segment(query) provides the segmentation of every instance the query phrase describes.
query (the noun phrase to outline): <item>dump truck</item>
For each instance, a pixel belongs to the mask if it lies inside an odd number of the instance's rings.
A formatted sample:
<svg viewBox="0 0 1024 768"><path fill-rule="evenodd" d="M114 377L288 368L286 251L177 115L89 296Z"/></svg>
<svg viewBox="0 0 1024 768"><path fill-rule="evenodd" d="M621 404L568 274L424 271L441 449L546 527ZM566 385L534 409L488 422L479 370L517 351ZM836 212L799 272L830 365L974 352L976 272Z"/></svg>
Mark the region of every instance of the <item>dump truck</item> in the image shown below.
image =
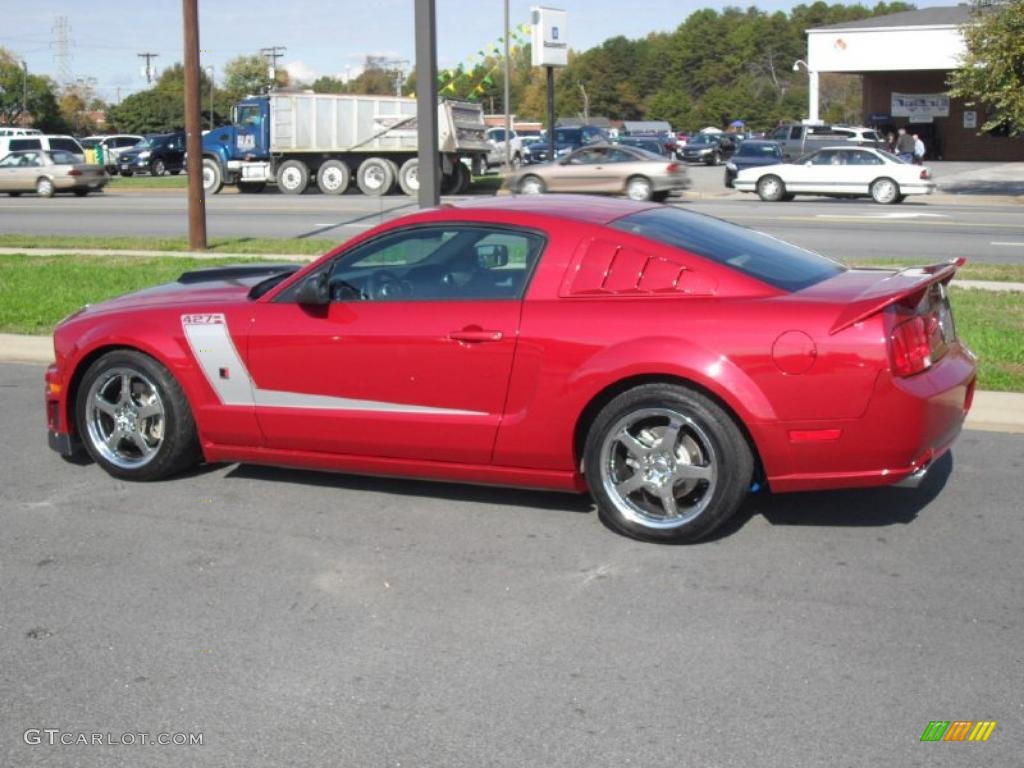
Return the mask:
<svg viewBox="0 0 1024 768"><path fill-rule="evenodd" d="M271 182L286 194L302 194L312 182L325 194L343 194L354 180L361 193L373 196L387 195L397 187L410 196L418 193L416 100L411 98L363 95L274 92L267 95L246 97L232 108L232 124L209 131L203 137L203 184L206 194L217 194L225 184L237 185L240 192L260 192ZM487 142L481 106L476 103L442 100L437 107L442 193L459 195L471 181L470 167L483 168L491 145Z"/></svg>

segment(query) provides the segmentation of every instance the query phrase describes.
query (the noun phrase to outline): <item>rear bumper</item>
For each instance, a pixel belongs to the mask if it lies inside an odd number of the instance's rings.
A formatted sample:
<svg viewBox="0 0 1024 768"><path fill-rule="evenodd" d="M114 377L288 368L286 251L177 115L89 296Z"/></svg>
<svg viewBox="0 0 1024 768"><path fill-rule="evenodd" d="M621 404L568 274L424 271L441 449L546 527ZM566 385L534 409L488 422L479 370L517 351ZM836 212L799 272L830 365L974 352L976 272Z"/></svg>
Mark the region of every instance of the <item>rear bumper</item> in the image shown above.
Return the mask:
<svg viewBox="0 0 1024 768"><path fill-rule="evenodd" d="M898 380L885 371L879 376L864 415L858 419L823 422L781 423L768 439L785 459L767 470L770 488L780 492L894 485L914 485L921 482L928 467L949 450L959 435L972 401L976 377L975 357L967 348L957 342L940 361L920 375ZM833 439L806 441L808 433L823 435L830 432Z"/></svg>

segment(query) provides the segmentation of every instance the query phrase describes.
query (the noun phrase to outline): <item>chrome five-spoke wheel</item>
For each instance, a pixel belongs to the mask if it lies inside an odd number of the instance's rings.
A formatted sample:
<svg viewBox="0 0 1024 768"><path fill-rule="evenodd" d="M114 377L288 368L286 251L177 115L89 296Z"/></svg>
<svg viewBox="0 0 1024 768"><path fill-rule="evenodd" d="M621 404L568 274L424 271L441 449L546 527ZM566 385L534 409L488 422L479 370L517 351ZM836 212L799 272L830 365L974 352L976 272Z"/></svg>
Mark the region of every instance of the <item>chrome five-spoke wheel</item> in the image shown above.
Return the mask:
<svg viewBox="0 0 1024 768"><path fill-rule="evenodd" d="M156 456L165 435L165 409L156 385L139 371L119 367L107 370L93 382L87 394L85 415L88 438L93 448L112 464L123 469L134 469L146 465Z"/></svg>
<svg viewBox="0 0 1024 768"><path fill-rule="evenodd" d="M703 512L713 496L717 480L717 460L712 442L701 428L689 417L669 408L650 408L636 411L619 420L605 438L601 452L603 471L602 482L609 497L623 517L642 526L659 529L675 528L693 520Z"/></svg>
<svg viewBox="0 0 1024 768"><path fill-rule="evenodd" d="M708 535L736 512L750 487L754 471L753 454L735 416L716 400L682 383L656 382L638 385L615 396L601 409L588 430L583 453L583 469L601 520L615 530L639 539L684 543L696 541Z"/></svg>

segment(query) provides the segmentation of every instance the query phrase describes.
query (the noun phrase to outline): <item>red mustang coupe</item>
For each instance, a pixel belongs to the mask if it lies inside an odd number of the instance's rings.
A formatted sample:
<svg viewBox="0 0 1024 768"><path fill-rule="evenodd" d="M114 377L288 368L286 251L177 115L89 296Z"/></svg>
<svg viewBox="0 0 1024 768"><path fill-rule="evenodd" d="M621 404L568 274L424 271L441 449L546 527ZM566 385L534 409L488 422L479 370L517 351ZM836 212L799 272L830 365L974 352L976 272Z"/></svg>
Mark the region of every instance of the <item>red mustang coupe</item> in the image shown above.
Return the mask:
<svg viewBox="0 0 1024 768"><path fill-rule="evenodd" d="M239 266L188 272L177 281L84 308L56 327L56 363L46 372L49 445L67 456L82 447L112 476L140 480L159 479L202 461L268 463L330 470L591 492L604 522L620 532L642 539L692 541L705 536L733 514L751 489L764 485L776 492L915 483L956 438L972 401L976 369L974 356L957 337L945 289L959 262L909 269L854 269L748 229L673 207L612 200L548 196L485 200L425 211L394 220L347 242L310 265Z"/></svg>

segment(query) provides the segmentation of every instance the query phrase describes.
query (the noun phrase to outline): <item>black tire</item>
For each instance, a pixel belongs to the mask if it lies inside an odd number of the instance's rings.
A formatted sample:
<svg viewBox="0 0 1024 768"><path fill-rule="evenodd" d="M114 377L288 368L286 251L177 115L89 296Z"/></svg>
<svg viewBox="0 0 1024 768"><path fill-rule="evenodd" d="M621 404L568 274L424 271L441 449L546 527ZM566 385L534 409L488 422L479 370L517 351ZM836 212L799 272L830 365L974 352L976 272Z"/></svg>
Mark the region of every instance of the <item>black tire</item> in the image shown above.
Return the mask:
<svg viewBox="0 0 1024 768"><path fill-rule="evenodd" d="M323 195L340 195L346 192L351 182L351 171L345 162L336 159L332 159L321 164L316 173L316 184Z"/></svg>
<svg viewBox="0 0 1024 768"><path fill-rule="evenodd" d="M223 176L220 163L212 158L207 157L202 160L202 178L204 194L208 196L214 195L220 192L223 187Z"/></svg>
<svg viewBox="0 0 1024 768"><path fill-rule="evenodd" d="M779 177L774 175L767 175L759 179L757 183L757 193L762 200L768 202L777 202L783 200L786 194L785 185Z"/></svg>
<svg viewBox="0 0 1024 768"><path fill-rule="evenodd" d="M468 188L472 181L472 175L470 169L465 164L460 161L455 161L453 166L452 173L447 175L442 175L441 190L442 194L447 195L459 195L464 193Z"/></svg>
<svg viewBox="0 0 1024 768"><path fill-rule="evenodd" d="M707 536L736 513L750 488L755 463L749 446L732 416L707 396L681 385L658 383L639 386L620 394L601 410L588 432L584 453L585 475L602 521L614 531L642 540L691 544ZM665 514L665 493L678 515ZM633 459L633 464L626 464L623 451ZM629 429L635 440L622 439ZM662 441L672 439L671 445L662 447ZM623 478L619 474L624 468L630 472ZM674 438L671 424L677 424ZM632 480L634 490L627 490Z"/></svg>
<svg viewBox="0 0 1024 768"><path fill-rule="evenodd" d="M276 171L277 184L282 193L299 195L304 193L309 184L309 170L307 165L299 160L291 159L285 161L279 165Z"/></svg>
<svg viewBox="0 0 1024 768"><path fill-rule="evenodd" d="M398 173L398 182L401 189L404 194L414 197L418 195L419 188L418 169L418 158L410 158L403 163Z"/></svg>
<svg viewBox="0 0 1024 768"><path fill-rule="evenodd" d="M630 199L636 201L649 201L653 198L654 192L652 183L648 178L641 176L633 176L626 180L625 190L626 196Z"/></svg>
<svg viewBox="0 0 1024 768"><path fill-rule="evenodd" d="M517 191L521 194L544 194L547 190L546 184L542 178L534 174L527 174L520 179L517 186Z"/></svg>
<svg viewBox="0 0 1024 768"><path fill-rule="evenodd" d="M180 168L177 170L173 170L169 171L169 174L173 176L178 176L181 172Z"/></svg>
<svg viewBox="0 0 1024 768"><path fill-rule="evenodd" d="M162 177L167 173L165 162L161 159L157 158L151 162L149 167L150 175L157 177Z"/></svg>
<svg viewBox="0 0 1024 768"><path fill-rule="evenodd" d="M14 197L18 197L23 193L19 192L9 192L8 195L13 198Z"/></svg>
<svg viewBox="0 0 1024 768"><path fill-rule="evenodd" d="M261 193L266 187L266 182L239 182L237 186L240 193L245 194L254 194Z"/></svg>
<svg viewBox="0 0 1024 768"><path fill-rule="evenodd" d="M80 197L84 197L88 195L90 190L86 189L76 189L72 191L76 196Z"/></svg>
<svg viewBox="0 0 1024 768"><path fill-rule="evenodd" d="M120 172L122 176L128 178L126 177L131 177L135 174L133 170L124 170Z"/></svg>
<svg viewBox="0 0 1024 768"><path fill-rule="evenodd" d="M713 166L717 166L721 164L721 155L717 152L713 152L709 157L706 165Z"/></svg>
<svg viewBox="0 0 1024 768"><path fill-rule="evenodd" d="M790 201L794 200L796 195L793 193L787 193L782 196L782 201L786 202L790 202Z"/></svg>
<svg viewBox="0 0 1024 768"><path fill-rule="evenodd" d="M46 177L40 177L36 183L36 192L38 196L46 198L54 197L55 189L53 181Z"/></svg>
<svg viewBox="0 0 1024 768"><path fill-rule="evenodd" d="M396 182L396 175L393 169L393 164L384 158L372 157L363 161L358 168L356 176L356 182L361 192L365 195L373 197L381 197L390 193Z"/></svg>
<svg viewBox="0 0 1024 768"><path fill-rule="evenodd" d="M202 456L195 424L189 404L178 382L165 367L151 357L135 350L116 350L105 354L89 365L79 385L75 400L75 422L81 439L90 457L112 476L131 481L157 480L185 469L199 462ZM113 436L118 427L114 417L89 406L90 398L96 400L102 392L105 405L135 407L136 413L125 418L134 425L126 430L134 437L122 436L113 451L103 436L107 434ZM130 464L136 433L149 445L149 438L157 440L149 457L139 456L137 465ZM153 404L153 399L137 400L151 394L149 390L156 393L161 415L144 417L137 411ZM129 376L129 395L115 403L106 391L123 392L120 383L125 375ZM159 431L151 420L160 418Z"/></svg>
<svg viewBox="0 0 1024 768"><path fill-rule="evenodd" d="M660 191L653 193L651 199L655 202L663 202L667 199L669 195L669 191Z"/></svg>
<svg viewBox="0 0 1024 768"><path fill-rule="evenodd" d="M873 181L869 188L870 194L875 203L886 205L895 204L900 202L901 193L898 183L892 179L887 177L883 177Z"/></svg>

